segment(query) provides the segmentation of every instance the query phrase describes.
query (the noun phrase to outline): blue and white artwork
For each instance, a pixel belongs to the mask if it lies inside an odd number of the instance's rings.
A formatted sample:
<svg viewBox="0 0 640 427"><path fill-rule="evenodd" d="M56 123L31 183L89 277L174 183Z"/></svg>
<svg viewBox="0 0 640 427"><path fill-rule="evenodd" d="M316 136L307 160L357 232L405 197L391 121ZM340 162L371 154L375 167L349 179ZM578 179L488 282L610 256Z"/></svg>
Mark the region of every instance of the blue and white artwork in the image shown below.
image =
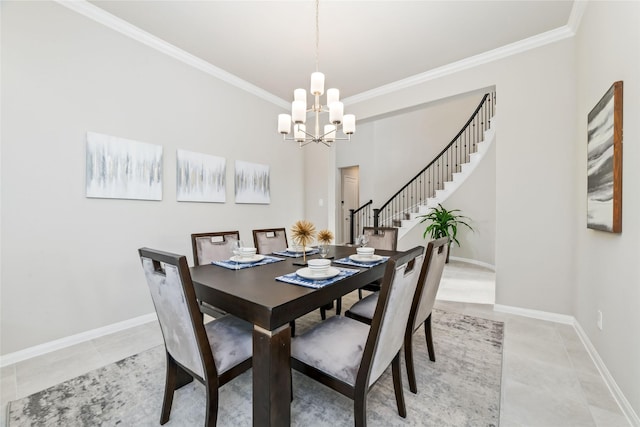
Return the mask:
<svg viewBox="0 0 640 427"><path fill-rule="evenodd" d="M151 200L162 200L162 168L163 150L162 146L87 131L86 170L86 197L93 198L105 198Z"/></svg>
<svg viewBox="0 0 640 427"><path fill-rule="evenodd" d="M177 170L177 177L176 196L178 201L205 202L211 202L224 203L226 200L226 158L183 150L177 150L176 158Z"/></svg>
<svg viewBox="0 0 640 427"><path fill-rule="evenodd" d="M259 164L241 161L235 161L235 203L270 204L270 169L269 165Z"/></svg>
<svg viewBox="0 0 640 427"><path fill-rule="evenodd" d="M614 112L615 108L614 86L609 90L588 115L587 131L588 135L587 149L588 153L587 162L587 227L610 232L614 231L614 171L615 149L614 139L615 117Z"/></svg>

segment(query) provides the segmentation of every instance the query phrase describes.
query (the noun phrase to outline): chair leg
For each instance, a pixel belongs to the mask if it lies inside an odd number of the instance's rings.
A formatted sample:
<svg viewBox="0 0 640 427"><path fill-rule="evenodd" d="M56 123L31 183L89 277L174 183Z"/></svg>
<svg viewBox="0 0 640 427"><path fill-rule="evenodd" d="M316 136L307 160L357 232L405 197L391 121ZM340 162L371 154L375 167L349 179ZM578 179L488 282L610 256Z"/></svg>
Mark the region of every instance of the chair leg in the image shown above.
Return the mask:
<svg viewBox="0 0 640 427"><path fill-rule="evenodd" d="M415 394L417 393L417 386L415 373L413 361L412 342L413 334L410 326L405 334L404 346L405 362L410 391Z"/></svg>
<svg viewBox="0 0 640 427"><path fill-rule="evenodd" d="M336 301L336 315L340 315L341 313L341 306L342 306L341 302L341 298L338 298Z"/></svg>
<svg viewBox="0 0 640 427"><path fill-rule="evenodd" d="M295 335L295 321L290 321L289 326L290 324L291 336L292 337L296 336Z"/></svg>
<svg viewBox="0 0 640 427"><path fill-rule="evenodd" d="M402 381L401 377L400 356L400 352L398 352L394 358L392 362L392 372L394 387L395 395L399 414L402 418L406 418L406 409L403 392Z"/></svg>
<svg viewBox="0 0 640 427"><path fill-rule="evenodd" d="M431 313L428 318L424 321L425 331L426 343L427 345L429 357L432 362L436 361L433 343L432 337L431 318Z"/></svg>
<svg viewBox="0 0 640 427"><path fill-rule="evenodd" d="M358 293L359 299L362 299L363 298L362 289L358 289Z"/></svg>
<svg viewBox="0 0 640 427"><path fill-rule="evenodd" d="M367 423L366 414L366 392L365 390L362 394L357 394L354 397L354 427L366 427Z"/></svg>
<svg viewBox="0 0 640 427"><path fill-rule="evenodd" d="M320 311L321 317L322 320L326 320L326 311L325 307L320 307Z"/></svg>
<svg viewBox="0 0 640 427"><path fill-rule="evenodd" d="M218 406L218 389L211 390L212 385L208 384L206 385L207 389L206 394L207 403L205 421L205 427L216 427L217 420Z"/></svg>
<svg viewBox="0 0 640 427"><path fill-rule="evenodd" d="M169 353L166 353L166 370L165 389L160 420L160 424L163 425L169 421L173 397L176 386L176 382L178 366Z"/></svg>

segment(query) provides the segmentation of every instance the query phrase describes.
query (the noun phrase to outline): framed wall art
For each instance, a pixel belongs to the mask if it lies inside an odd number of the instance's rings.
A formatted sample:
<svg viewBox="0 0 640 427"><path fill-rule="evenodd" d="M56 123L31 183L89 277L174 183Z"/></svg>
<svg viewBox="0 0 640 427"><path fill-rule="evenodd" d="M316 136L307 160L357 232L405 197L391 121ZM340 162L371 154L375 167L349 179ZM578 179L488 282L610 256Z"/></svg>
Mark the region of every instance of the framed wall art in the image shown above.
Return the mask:
<svg viewBox="0 0 640 427"><path fill-rule="evenodd" d="M616 81L588 114L587 143L587 227L593 229L616 233L621 233L622 229L622 150L623 128L623 81Z"/></svg>
<svg viewBox="0 0 640 427"><path fill-rule="evenodd" d="M213 202L224 203L226 200L226 159L221 157L204 154L183 150L177 150L176 157L176 195L177 201L205 202Z"/></svg>
<svg viewBox="0 0 640 427"><path fill-rule="evenodd" d="M242 161L235 161L235 203L263 204L270 204L270 169L269 165L258 164Z"/></svg>
<svg viewBox="0 0 640 427"><path fill-rule="evenodd" d="M105 198L151 200L162 200L162 166L163 150L162 146L87 131L86 170L86 198Z"/></svg>

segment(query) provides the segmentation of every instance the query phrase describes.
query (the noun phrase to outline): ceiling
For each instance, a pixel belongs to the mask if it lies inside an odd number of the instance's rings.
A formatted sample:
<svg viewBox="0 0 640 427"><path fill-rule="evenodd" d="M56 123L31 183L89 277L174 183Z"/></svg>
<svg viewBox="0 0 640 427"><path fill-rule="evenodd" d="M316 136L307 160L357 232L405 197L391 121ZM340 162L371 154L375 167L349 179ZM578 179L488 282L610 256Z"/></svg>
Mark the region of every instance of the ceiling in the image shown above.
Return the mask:
<svg viewBox="0 0 640 427"><path fill-rule="evenodd" d="M335 87L341 89L341 98L352 96L479 54L567 25L574 1L456 1L323 1L319 5L319 69L326 75L326 88ZM294 88L301 87L308 88L310 72L315 71L315 2L311 0L265 1L100 1L90 3L223 70L288 101L292 100Z"/></svg>

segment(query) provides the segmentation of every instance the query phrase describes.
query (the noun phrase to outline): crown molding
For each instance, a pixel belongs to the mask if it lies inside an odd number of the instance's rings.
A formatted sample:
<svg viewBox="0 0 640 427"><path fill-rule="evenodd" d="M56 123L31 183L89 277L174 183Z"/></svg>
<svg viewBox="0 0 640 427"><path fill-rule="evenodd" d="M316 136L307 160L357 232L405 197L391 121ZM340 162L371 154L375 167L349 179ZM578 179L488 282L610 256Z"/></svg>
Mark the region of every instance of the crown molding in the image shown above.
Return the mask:
<svg viewBox="0 0 640 427"><path fill-rule="evenodd" d="M583 15L586 9L589 0L574 0L573 5L568 21L567 25L574 35L577 33Z"/></svg>
<svg viewBox="0 0 640 427"><path fill-rule="evenodd" d="M476 55L430 70L424 73L419 74L346 98L342 101L346 105L353 104L365 101L403 89L417 85L452 74L517 54L552 43L571 37L575 34L567 25L552 30Z"/></svg>
<svg viewBox="0 0 640 427"><path fill-rule="evenodd" d="M424 83L436 79L517 54L574 36L578 28L588 0L575 0L567 25L476 55L385 85L343 99L344 104L348 105L366 101L384 95ZM58 3L103 25L146 45L229 84L285 109L291 108L289 102L207 62L127 22L84 0L53 0Z"/></svg>
<svg viewBox="0 0 640 427"><path fill-rule="evenodd" d="M53 0L61 5L93 20L111 29L161 52L169 56L208 74L231 85L236 87L283 108L290 109L290 103L268 92L185 51L127 22L84 0Z"/></svg>

